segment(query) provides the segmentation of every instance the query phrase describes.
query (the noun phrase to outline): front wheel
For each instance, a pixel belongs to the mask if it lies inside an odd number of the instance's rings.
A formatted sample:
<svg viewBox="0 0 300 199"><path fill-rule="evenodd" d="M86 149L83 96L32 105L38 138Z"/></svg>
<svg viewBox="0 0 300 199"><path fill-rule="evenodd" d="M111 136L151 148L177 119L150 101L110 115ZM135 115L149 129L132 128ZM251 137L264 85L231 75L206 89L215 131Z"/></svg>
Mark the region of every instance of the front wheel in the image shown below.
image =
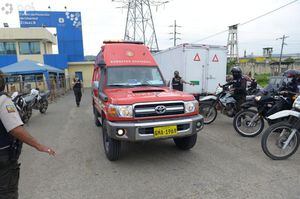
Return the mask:
<svg viewBox="0 0 300 199"><path fill-rule="evenodd" d="M116 140L108 136L107 128L107 124L106 120L103 120L102 132L103 136L103 140L104 150L107 158L111 161L115 161L119 159L121 148L121 142L118 140Z"/></svg>
<svg viewBox="0 0 300 199"><path fill-rule="evenodd" d="M43 100L39 103L41 103L41 106L39 110L41 114L42 112L42 114L46 113L48 106L48 100Z"/></svg>
<svg viewBox="0 0 300 199"><path fill-rule="evenodd" d="M217 116L217 111L216 107L211 104L205 103L201 104L200 102L199 109L199 113L203 116L204 120L204 124L209 124L215 121L215 120Z"/></svg>
<svg viewBox="0 0 300 199"><path fill-rule="evenodd" d="M239 134L244 137L254 137L258 135L263 131L264 127L264 120L260 115L259 117L258 112L250 109L246 109L237 113L234 118L233 123L234 128L238 134Z"/></svg>
<svg viewBox="0 0 300 199"><path fill-rule="evenodd" d="M270 158L274 160L283 160L288 158L296 152L299 146L299 131L296 129L290 124L286 122L280 122L269 127L263 134L261 142L262 149L265 154Z"/></svg>
<svg viewBox="0 0 300 199"><path fill-rule="evenodd" d="M179 138L174 138L174 141L176 145L179 149L185 150L189 150L189 149L193 148L196 143L197 139L197 134L192 135L187 137Z"/></svg>

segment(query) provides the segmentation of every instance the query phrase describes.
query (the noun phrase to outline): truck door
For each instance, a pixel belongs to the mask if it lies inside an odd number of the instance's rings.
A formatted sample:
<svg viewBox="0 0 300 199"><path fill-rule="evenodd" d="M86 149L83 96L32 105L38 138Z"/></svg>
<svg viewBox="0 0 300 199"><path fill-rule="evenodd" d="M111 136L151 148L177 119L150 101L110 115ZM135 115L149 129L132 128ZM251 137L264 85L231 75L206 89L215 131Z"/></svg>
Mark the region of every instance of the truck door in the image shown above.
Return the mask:
<svg viewBox="0 0 300 199"><path fill-rule="evenodd" d="M186 55L185 62L186 60L185 69L185 81L194 83L194 86L188 85L184 85L184 91L194 94L202 93L206 91L206 79L205 79L207 60L208 49L203 47L201 47L201 48L192 46L187 49L186 50Z"/></svg>
<svg viewBox="0 0 300 199"><path fill-rule="evenodd" d="M214 93L219 83L223 85L226 81L226 66L227 60L226 62L227 57L226 52L227 52L225 48L219 48L221 47L215 48L213 48L213 47L209 49L208 57L209 61L208 59L207 75L206 80L207 78L207 91L210 93Z"/></svg>

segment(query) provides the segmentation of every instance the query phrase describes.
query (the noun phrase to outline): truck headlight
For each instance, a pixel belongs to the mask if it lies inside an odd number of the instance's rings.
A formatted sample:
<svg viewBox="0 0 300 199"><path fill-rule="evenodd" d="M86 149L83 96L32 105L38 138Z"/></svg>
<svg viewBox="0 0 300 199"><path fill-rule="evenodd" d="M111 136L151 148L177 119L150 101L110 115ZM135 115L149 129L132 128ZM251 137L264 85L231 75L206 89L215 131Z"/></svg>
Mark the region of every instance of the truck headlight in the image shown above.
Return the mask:
<svg viewBox="0 0 300 199"><path fill-rule="evenodd" d="M110 105L108 109L108 114L113 117L130 118L134 117L133 116L133 107L130 105Z"/></svg>
<svg viewBox="0 0 300 199"><path fill-rule="evenodd" d="M198 110L198 105L199 107L198 101L195 100L193 101L184 102L185 109L185 113L190 113L194 112Z"/></svg>

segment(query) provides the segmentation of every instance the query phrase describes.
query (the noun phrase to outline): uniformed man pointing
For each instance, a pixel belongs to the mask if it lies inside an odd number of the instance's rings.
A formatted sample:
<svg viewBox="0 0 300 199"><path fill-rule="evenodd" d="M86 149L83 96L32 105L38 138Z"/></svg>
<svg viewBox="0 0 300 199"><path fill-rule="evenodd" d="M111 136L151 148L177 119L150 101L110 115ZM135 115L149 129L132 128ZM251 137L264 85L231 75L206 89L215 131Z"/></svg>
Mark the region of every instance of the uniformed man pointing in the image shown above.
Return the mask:
<svg viewBox="0 0 300 199"><path fill-rule="evenodd" d="M47 153L50 155L55 155L55 152L50 148L41 144L34 138L22 127L23 123L11 99L4 93L5 85L5 79L2 72L0 70L0 199L18 199L18 188L19 174L20 164L18 163L18 159L21 152L21 148L23 142L37 149L38 151Z"/></svg>

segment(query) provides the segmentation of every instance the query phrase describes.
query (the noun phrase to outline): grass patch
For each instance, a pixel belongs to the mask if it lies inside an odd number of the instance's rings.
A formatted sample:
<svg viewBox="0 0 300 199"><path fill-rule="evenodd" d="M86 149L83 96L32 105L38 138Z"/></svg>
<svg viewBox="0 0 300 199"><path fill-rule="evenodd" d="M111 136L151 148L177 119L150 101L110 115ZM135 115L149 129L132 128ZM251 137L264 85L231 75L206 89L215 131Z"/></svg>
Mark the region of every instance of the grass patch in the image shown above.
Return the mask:
<svg viewBox="0 0 300 199"><path fill-rule="evenodd" d="M263 87L267 86L269 82L270 74L256 74L255 77L256 80L259 85Z"/></svg>

